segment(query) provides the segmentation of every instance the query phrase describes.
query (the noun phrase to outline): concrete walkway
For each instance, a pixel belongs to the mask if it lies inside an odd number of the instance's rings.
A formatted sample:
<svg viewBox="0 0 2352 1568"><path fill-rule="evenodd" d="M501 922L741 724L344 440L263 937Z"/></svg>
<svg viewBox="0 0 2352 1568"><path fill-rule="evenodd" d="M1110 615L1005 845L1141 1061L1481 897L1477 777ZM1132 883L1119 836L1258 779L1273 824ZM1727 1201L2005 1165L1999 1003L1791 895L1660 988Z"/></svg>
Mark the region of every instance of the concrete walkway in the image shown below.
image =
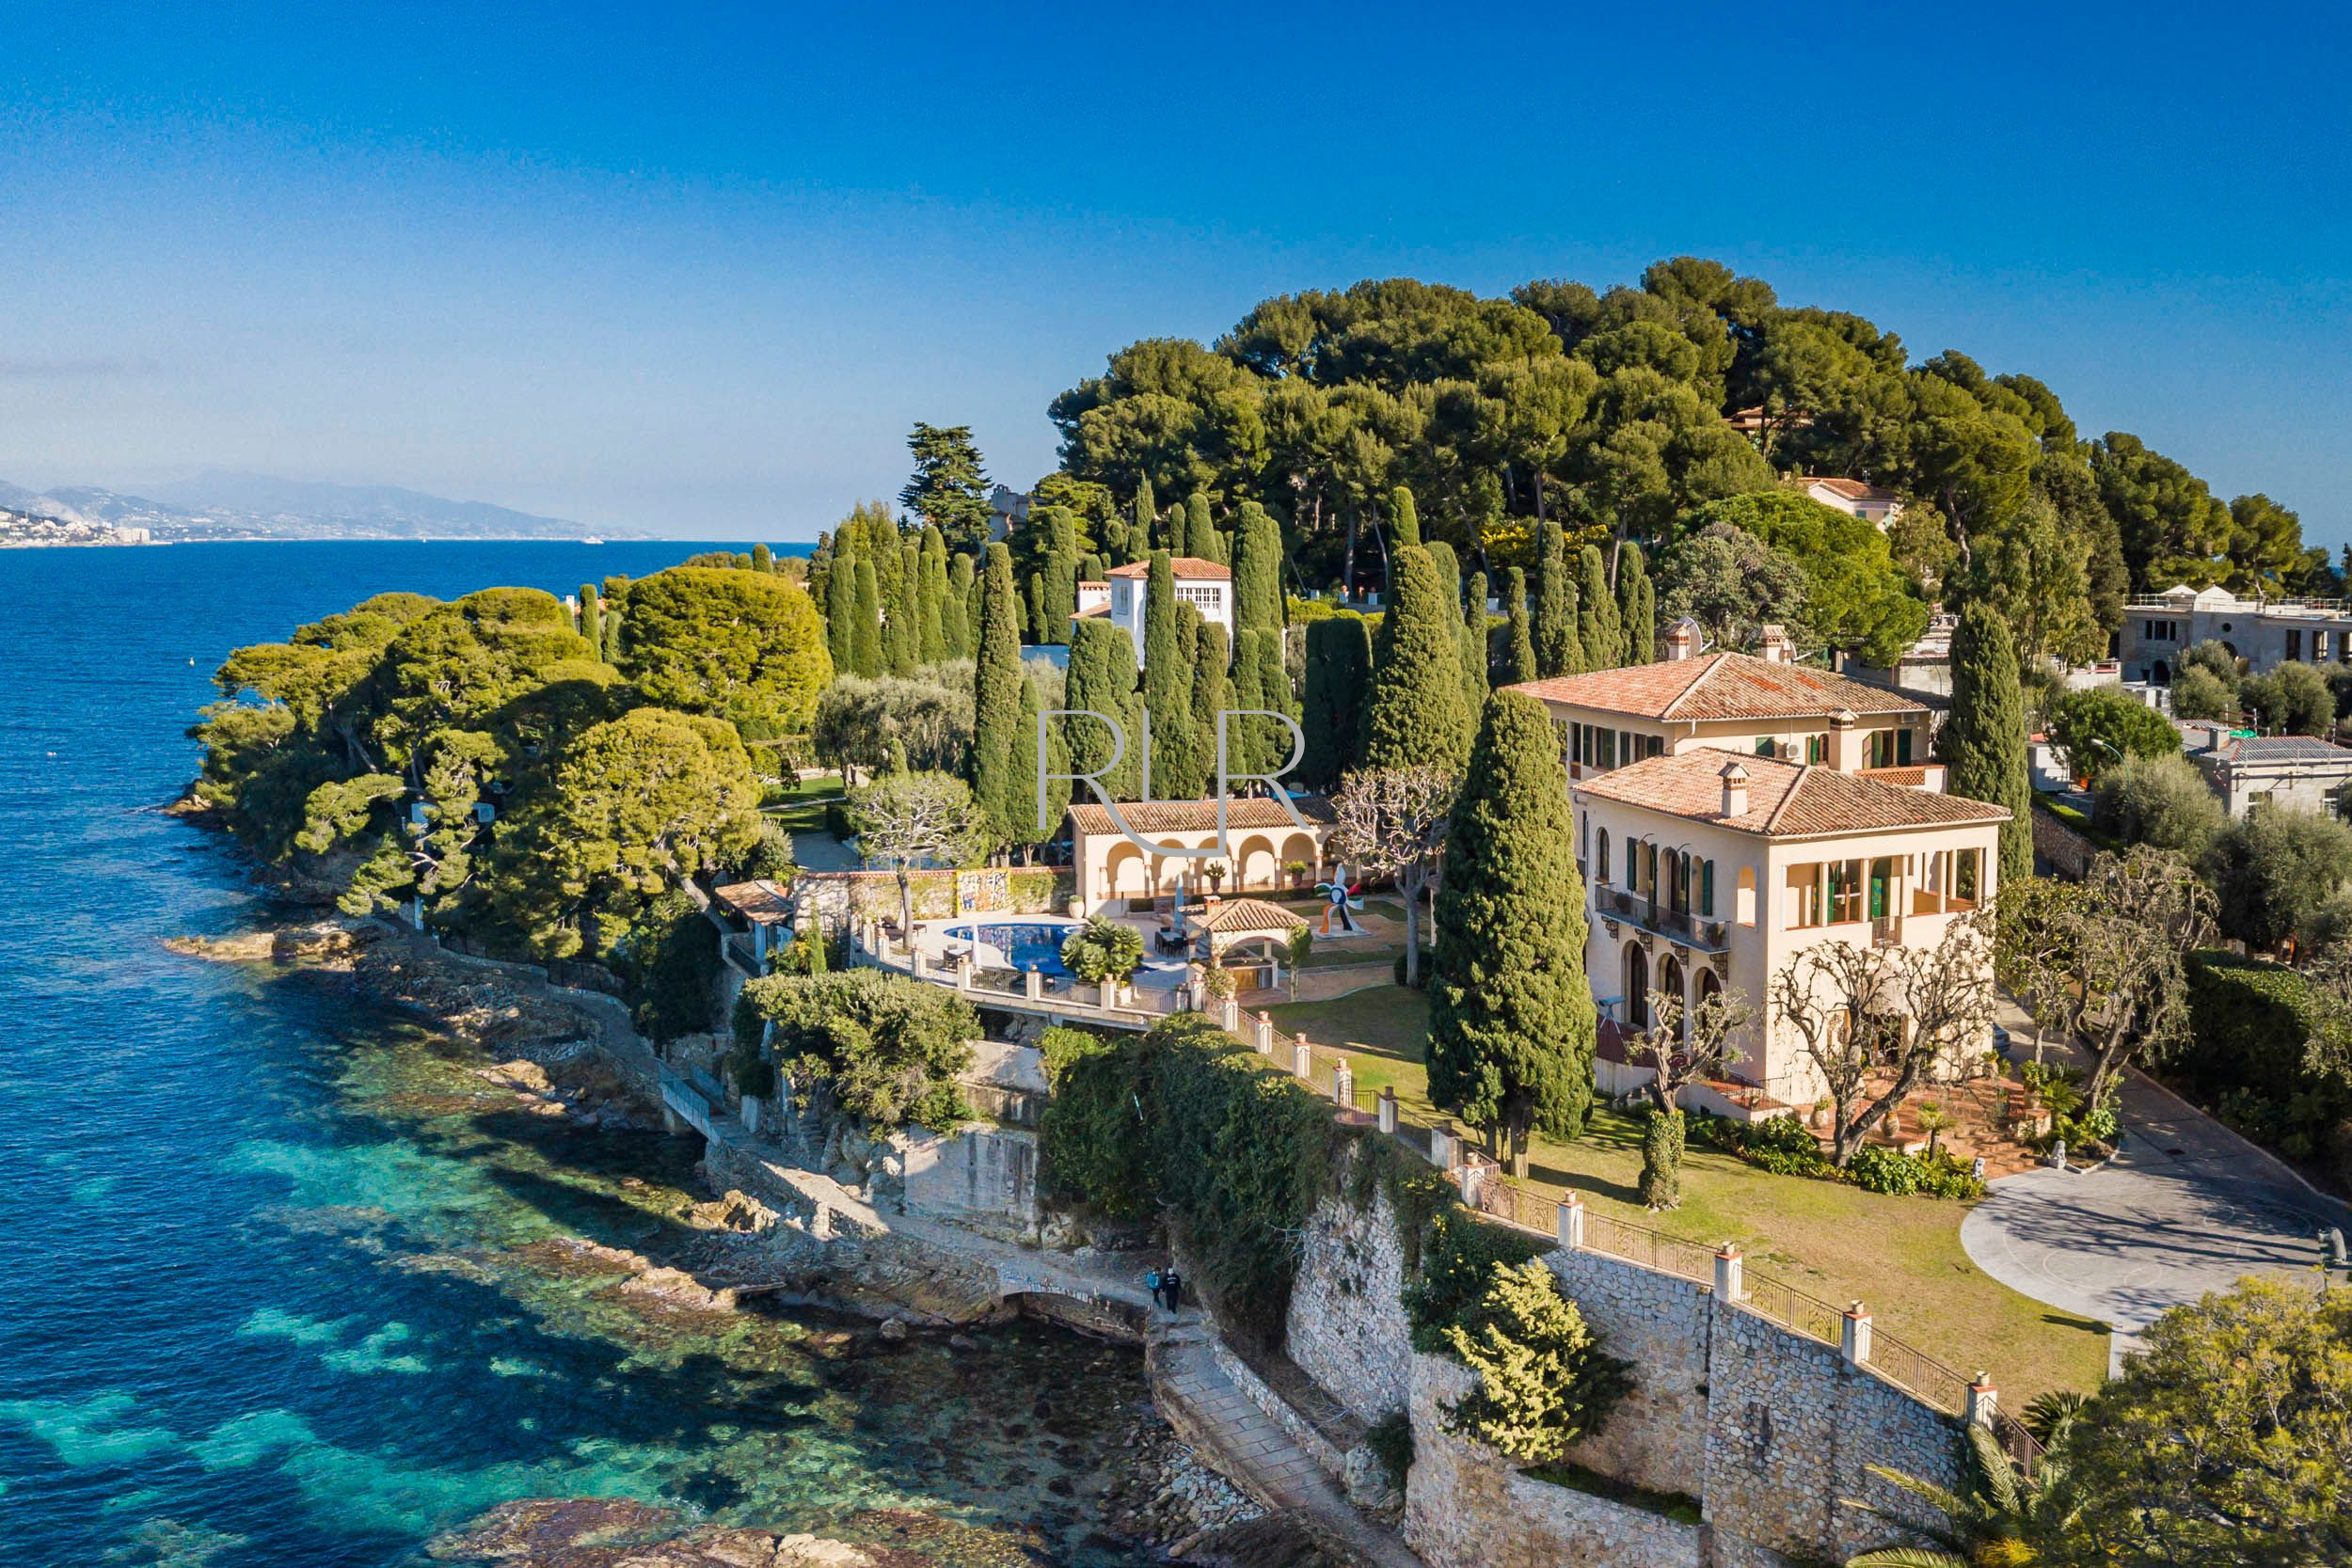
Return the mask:
<svg viewBox="0 0 2352 1568"><path fill-rule="evenodd" d="M2314 1233L2321 1225L2352 1226L2352 1209L2312 1192L2285 1164L2136 1071L2121 1088L2121 1115L2127 1133L2118 1156L2094 1172L2067 1172L2040 1168L1999 1180L1962 1224L1963 1249L1985 1273L2037 1301L2111 1323L2110 1376L2120 1371L2123 1354L2139 1347L2139 1332L2168 1308L2228 1288L2244 1275L2298 1275L2308 1282L2319 1251Z"/></svg>
<svg viewBox="0 0 2352 1568"><path fill-rule="evenodd" d="M850 847L826 832L804 831L791 833L793 859L798 868L812 872L841 872L866 869L863 861Z"/></svg>
<svg viewBox="0 0 2352 1568"><path fill-rule="evenodd" d="M1391 1532L1367 1521L1347 1500L1336 1482L1227 1375L1206 1341L1209 1329L1189 1310L1170 1319L1155 1312L1149 1354L1155 1398L1179 1435L1216 1468L1262 1503L1292 1513L1316 1533L1358 1554L1375 1568L1425 1568L1421 1560Z"/></svg>

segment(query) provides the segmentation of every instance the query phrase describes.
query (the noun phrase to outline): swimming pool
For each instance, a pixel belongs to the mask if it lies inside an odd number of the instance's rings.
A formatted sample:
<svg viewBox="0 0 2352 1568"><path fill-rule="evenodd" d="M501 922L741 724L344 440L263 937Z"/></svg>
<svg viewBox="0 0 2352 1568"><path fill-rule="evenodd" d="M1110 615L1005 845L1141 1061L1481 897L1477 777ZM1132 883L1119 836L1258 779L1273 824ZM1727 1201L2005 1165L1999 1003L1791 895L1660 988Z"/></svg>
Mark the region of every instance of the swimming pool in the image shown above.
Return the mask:
<svg viewBox="0 0 2352 1568"><path fill-rule="evenodd" d="M1065 921L1038 921L1034 922L965 923L947 927L943 934L950 942L973 942L977 948L994 950L977 954L983 962L995 956L1015 971L1034 970L1047 975L1068 975L1060 958L1061 947L1070 933L1079 928L1079 923Z"/></svg>

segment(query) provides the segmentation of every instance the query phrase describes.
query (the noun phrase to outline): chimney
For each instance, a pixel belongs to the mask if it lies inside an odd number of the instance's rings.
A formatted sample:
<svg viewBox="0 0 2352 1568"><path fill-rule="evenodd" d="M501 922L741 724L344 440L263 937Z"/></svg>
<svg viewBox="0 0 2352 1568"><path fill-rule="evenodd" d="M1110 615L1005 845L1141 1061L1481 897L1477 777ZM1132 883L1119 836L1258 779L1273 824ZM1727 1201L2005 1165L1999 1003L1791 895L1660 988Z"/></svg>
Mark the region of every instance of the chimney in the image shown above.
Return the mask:
<svg viewBox="0 0 2352 1568"><path fill-rule="evenodd" d="M1687 616L1677 620L1668 630L1665 640L1664 660L1669 661L1688 660L1696 657L1700 644L1700 630L1694 620Z"/></svg>
<svg viewBox="0 0 2352 1568"><path fill-rule="evenodd" d="M1769 662L1787 663L1793 661L1793 647L1782 624L1767 624L1761 627L1758 654L1760 657Z"/></svg>
<svg viewBox="0 0 2352 1568"><path fill-rule="evenodd" d="M1829 765L1840 773L1853 773L1860 769L1863 760L1864 736L1857 727L1858 716L1849 708L1840 707L1830 714Z"/></svg>
<svg viewBox="0 0 2352 1568"><path fill-rule="evenodd" d="M1726 818L1735 818L1745 815L1748 809L1748 789L1750 776L1742 764L1735 760L1722 771L1723 794L1722 815Z"/></svg>

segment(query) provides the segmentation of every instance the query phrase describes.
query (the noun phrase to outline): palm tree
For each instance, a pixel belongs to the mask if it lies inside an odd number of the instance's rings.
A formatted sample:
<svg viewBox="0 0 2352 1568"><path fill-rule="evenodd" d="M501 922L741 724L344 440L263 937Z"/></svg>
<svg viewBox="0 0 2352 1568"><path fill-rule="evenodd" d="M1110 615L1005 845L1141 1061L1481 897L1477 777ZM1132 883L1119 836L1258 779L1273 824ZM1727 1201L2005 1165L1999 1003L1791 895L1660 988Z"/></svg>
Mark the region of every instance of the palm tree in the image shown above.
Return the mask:
<svg viewBox="0 0 2352 1568"><path fill-rule="evenodd" d="M1964 1428L1968 1443L1966 1493L1956 1493L1930 1481L1876 1465L1866 1466L1873 1474L1927 1503L1945 1516L1945 1528L1922 1529L1913 1520L1868 1503L1845 1498L1846 1505L1878 1515L1931 1541L1930 1546L1894 1545L1870 1550L1848 1560L1847 1568L2026 1568L2042 1560L2037 1543L2063 1531L2071 1521L2055 1496L2058 1469L2046 1457L2031 1478L2021 1476L1987 1426L1972 1422Z"/></svg>

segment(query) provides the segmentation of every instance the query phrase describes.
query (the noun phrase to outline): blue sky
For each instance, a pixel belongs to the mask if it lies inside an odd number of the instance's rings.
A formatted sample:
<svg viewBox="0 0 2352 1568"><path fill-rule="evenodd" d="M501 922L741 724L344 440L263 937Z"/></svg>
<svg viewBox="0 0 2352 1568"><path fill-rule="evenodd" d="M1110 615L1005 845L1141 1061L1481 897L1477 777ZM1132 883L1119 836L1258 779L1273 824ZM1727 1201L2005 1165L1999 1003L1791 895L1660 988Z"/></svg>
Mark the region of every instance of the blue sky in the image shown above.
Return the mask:
<svg viewBox="0 0 2352 1568"><path fill-rule="evenodd" d="M390 484L688 536L810 538L858 497L896 491L912 420L972 423L996 477L1025 484L1055 461L1047 401L1136 337L1216 334L1266 294L1404 273L1497 293L1533 276L1628 282L1660 255L1709 254L1772 281L1785 302L1855 309L1899 332L1917 357L1949 347L2050 382L2086 430L2130 429L2233 494L2259 488L2300 511L2314 541L2352 538L2341 470L2352 438L2352 109L2340 71L2352 24L2325 10L1771 8L939 8L262 7L141 10L8 4L0 12L0 479L129 486L209 467Z"/></svg>

